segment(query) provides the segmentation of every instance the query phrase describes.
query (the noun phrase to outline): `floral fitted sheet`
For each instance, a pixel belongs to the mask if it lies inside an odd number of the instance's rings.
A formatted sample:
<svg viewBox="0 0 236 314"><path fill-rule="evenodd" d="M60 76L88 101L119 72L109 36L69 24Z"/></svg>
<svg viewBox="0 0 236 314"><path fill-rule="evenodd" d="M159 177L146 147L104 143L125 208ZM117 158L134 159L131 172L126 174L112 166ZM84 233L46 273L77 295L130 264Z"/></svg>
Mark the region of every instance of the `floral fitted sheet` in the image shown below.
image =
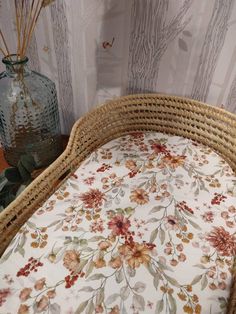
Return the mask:
<svg viewBox="0 0 236 314"><path fill-rule="evenodd" d="M231 280L231 269L236 251L236 178L227 163L209 148L184 138L151 132L144 133L136 132L111 141L97 150L86 159L79 168L29 220L19 231L0 260L0 314L57 313L105 313L109 314L168 313L197 313L210 314L225 313Z"/></svg>

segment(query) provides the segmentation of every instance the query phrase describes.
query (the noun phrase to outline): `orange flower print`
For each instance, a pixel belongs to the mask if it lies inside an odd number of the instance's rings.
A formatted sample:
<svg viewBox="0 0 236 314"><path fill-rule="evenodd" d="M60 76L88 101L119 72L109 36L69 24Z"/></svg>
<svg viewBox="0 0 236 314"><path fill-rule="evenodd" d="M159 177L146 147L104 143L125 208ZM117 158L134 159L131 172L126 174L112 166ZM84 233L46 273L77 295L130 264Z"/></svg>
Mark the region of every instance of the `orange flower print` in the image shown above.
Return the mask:
<svg viewBox="0 0 236 314"><path fill-rule="evenodd" d="M28 306L25 304L21 304L18 310L17 314L29 314L29 306Z"/></svg>
<svg viewBox="0 0 236 314"><path fill-rule="evenodd" d="M161 159L160 168L165 168L167 166L173 169L177 169L176 168L183 165L185 161L186 157L187 156L174 156L169 155L165 156Z"/></svg>
<svg viewBox="0 0 236 314"><path fill-rule="evenodd" d="M113 307L109 313L110 314L120 314L120 310L118 305L117 305Z"/></svg>
<svg viewBox="0 0 236 314"><path fill-rule="evenodd" d="M47 292L47 296L50 300L51 299L55 298L56 294L56 291L54 290L50 290Z"/></svg>
<svg viewBox="0 0 236 314"><path fill-rule="evenodd" d="M101 241L98 245L101 251L102 250L107 250L111 245L112 244L108 241Z"/></svg>
<svg viewBox="0 0 236 314"><path fill-rule="evenodd" d="M121 256L122 254L127 264L132 268L137 268L142 264L147 265L150 261L151 258L149 254L150 253L150 249L144 244L140 244L136 242L135 242L131 244L133 245L127 245L125 244L121 245L118 249Z"/></svg>
<svg viewBox="0 0 236 314"><path fill-rule="evenodd" d="M179 229L178 219L174 216L172 215L170 215L164 218L165 224L166 229L169 230L175 230L175 231Z"/></svg>
<svg viewBox="0 0 236 314"><path fill-rule="evenodd" d="M111 259L109 263L109 267L110 266L115 269L117 269L121 267L122 265L122 260L120 256L118 256L116 257Z"/></svg>
<svg viewBox="0 0 236 314"><path fill-rule="evenodd" d="M94 266L97 268L102 268L106 266L106 263L104 259L103 258L99 258L94 261Z"/></svg>
<svg viewBox="0 0 236 314"><path fill-rule="evenodd" d="M120 235L125 235L127 232L130 226L131 225L129 220L122 215L121 214L114 216L108 223L108 228L112 230L112 234L115 235L119 236Z"/></svg>
<svg viewBox="0 0 236 314"><path fill-rule="evenodd" d="M220 255L227 256L232 256L236 254L236 236L232 235L222 227L213 227L213 230L206 236L206 240L210 242L210 243L216 250Z"/></svg>
<svg viewBox="0 0 236 314"><path fill-rule="evenodd" d="M78 252L74 250L68 250L67 252L66 250L63 260L63 265L69 270L73 272L75 272L78 266L79 266L80 260L80 256L79 252Z"/></svg>
<svg viewBox="0 0 236 314"><path fill-rule="evenodd" d="M39 313L45 311L49 304L49 299L45 296L43 295L39 301L37 302L36 303L36 310L37 314L39 311Z"/></svg>
<svg viewBox="0 0 236 314"><path fill-rule="evenodd" d="M143 189L138 188L138 189L135 190L131 192L130 198L131 202L134 202L140 205L143 205L149 202L149 197L147 192Z"/></svg>
<svg viewBox="0 0 236 314"><path fill-rule="evenodd" d="M19 295L20 300L23 302L27 300L29 298L32 291L32 289L30 288L26 288L22 289Z"/></svg>
<svg viewBox="0 0 236 314"><path fill-rule="evenodd" d="M125 163L125 165L129 170L133 170L136 169L137 165L135 161L131 160L127 160Z"/></svg>
<svg viewBox="0 0 236 314"><path fill-rule="evenodd" d="M86 208L96 208L100 207L105 199L105 194L100 191L97 189L90 189L89 191L81 194L79 198L80 198L81 202L82 200Z"/></svg>
<svg viewBox="0 0 236 314"><path fill-rule="evenodd" d="M45 285L46 278L44 278L46 277L42 278L36 281L34 287L36 291L42 290Z"/></svg>

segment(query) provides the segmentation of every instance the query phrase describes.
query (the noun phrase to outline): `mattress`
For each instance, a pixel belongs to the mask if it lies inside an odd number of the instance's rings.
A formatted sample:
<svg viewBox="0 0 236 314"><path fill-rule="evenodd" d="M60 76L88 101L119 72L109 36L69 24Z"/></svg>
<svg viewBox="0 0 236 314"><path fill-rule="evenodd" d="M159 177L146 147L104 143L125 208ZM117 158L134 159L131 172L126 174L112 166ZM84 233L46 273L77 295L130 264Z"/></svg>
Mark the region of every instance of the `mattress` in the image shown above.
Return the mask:
<svg viewBox="0 0 236 314"><path fill-rule="evenodd" d="M126 313L178 313L226 313L227 299L229 295L233 258L236 252L236 178L231 168L222 158L209 148L186 138L154 132L135 132L113 140L94 151L53 195L46 201L20 229L0 260L0 314L31 313L107 313L111 314Z"/></svg>

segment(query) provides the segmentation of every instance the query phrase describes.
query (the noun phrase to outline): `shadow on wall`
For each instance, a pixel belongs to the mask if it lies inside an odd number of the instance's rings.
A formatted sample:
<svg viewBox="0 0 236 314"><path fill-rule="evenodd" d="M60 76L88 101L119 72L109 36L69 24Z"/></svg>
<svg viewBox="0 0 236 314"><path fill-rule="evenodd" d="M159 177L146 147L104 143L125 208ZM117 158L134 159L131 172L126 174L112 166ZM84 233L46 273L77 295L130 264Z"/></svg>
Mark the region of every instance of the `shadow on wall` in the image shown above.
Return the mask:
<svg viewBox="0 0 236 314"><path fill-rule="evenodd" d="M130 21L132 0L123 0L119 1L115 0L105 1L104 10L104 14L102 17L102 23L98 42L96 50L97 83L96 89L97 97L97 102L100 103L124 94L126 93L127 79L128 74L127 70L129 51L129 34L130 32L129 27Z"/></svg>

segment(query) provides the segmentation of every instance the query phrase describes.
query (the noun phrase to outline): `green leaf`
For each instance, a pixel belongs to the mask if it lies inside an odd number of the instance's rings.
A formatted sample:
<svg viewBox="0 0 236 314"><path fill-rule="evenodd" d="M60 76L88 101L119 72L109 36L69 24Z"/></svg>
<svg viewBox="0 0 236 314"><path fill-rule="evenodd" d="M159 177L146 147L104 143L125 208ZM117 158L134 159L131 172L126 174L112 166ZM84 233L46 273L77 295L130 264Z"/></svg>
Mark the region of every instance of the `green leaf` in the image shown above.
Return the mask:
<svg viewBox="0 0 236 314"><path fill-rule="evenodd" d="M201 264L196 264L192 266L194 267L198 267L196 268L204 269L204 270L208 268Z"/></svg>
<svg viewBox="0 0 236 314"><path fill-rule="evenodd" d="M153 284L156 289L157 290L159 283L160 279L160 275L157 273L153 278Z"/></svg>
<svg viewBox="0 0 236 314"><path fill-rule="evenodd" d="M177 312L177 308L176 301L172 295L173 294L168 294L168 298L170 303L171 308L171 312L172 314L176 314Z"/></svg>
<svg viewBox="0 0 236 314"><path fill-rule="evenodd" d="M31 179L31 173L27 171L21 163L19 163L18 166L18 170L22 179L23 182L29 182Z"/></svg>
<svg viewBox="0 0 236 314"><path fill-rule="evenodd" d="M157 228L155 229L151 232L151 233L149 242L152 243L154 242L157 236L158 232L158 228Z"/></svg>
<svg viewBox="0 0 236 314"><path fill-rule="evenodd" d="M205 274L202 278L201 283L201 290L203 290L207 287L208 283L208 280Z"/></svg>
<svg viewBox="0 0 236 314"><path fill-rule="evenodd" d="M163 244L165 240L165 234L164 230L160 228L159 234L159 238L161 242L161 244Z"/></svg>
<svg viewBox="0 0 236 314"><path fill-rule="evenodd" d="M150 263L146 265L146 267L149 272L152 276L155 276L156 275L156 271L155 271Z"/></svg>
<svg viewBox="0 0 236 314"><path fill-rule="evenodd" d="M104 287L100 289L99 290L96 296L96 305L99 305L103 303L104 299Z"/></svg>
<svg viewBox="0 0 236 314"><path fill-rule="evenodd" d="M85 272L85 278L87 278L92 272L94 267L94 263L92 259L87 266Z"/></svg>
<svg viewBox="0 0 236 314"><path fill-rule="evenodd" d="M8 180L2 173L0 176L0 192L8 182Z"/></svg>
<svg viewBox="0 0 236 314"><path fill-rule="evenodd" d="M82 288L77 291L91 292L95 290L90 286L86 286Z"/></svg>
<svg viewBox="0 0 236 314"><path fill-rule="evenodd" d="M163 300L159 300L156 305L155 314L159 314L163 311L164 305L164 301Z"/></svg>
<svg viewBox="0 0 236 314"><path fill-rule="evenodd" d="M146 222L149 223L154 223L160 221L156 218L151 218Z"/></svg>
<svg viewBox="0 0 236 314"><path fill-rule="evenodd" d="M25 254L25 252L24 248L18 245L16 249L16 251L18 251L23 258Z"/></svg>
<svg viewBox="0 0 236 314"><path fill-rule="evenodd" d="M28 227L32 229L36 229L36 225L30 221L27 221L26 223Z"/></svg>
<svg viewBox="0 0 236 314"><path fill-rule="evenodd" d="M126 268L126 269L129 276L131 277L135 277L136 273L136 270L133 268L129 266Z"/></svg>
<svg viewBox="0 0 236 314"><path fill-rule="evenodd" d="M133 297L133 303L135 307L136 308L141 311L144 311L145 307L145 301L143 297L143 296L135 294Z"/></svg>
<svg viewBox="0 0 236 314"><path fill-rule="evenodd" d="M134 212L134 208L130 207L128 207L124 209L125 213L128 215L132 214Z"/></svg>
<svg viewBox="0 0 236 314"><path fill-rule="evenodd" d="M124 277L122 270L121 269L119 270L115 273L116 281L117 283L121 283L123 281Z"/></svg>
<svg viewBox="0 0 236 314"><path fill-rule="evenodd" d="M3 174L7 180L11 183L21 183L23 181L20 173L18 169L14 167L10 167L10 168L5 169L3 173Z"/></svg>
<svg viewBox="0 0 236 314"><path fill-rule="evenodd" d="M172 284L173 286L180 287L179 283L173 278L165 274L163 274L165 278L166 278L168 282Z"/></svg>
<svg viewBox="0 0 236 314"><path fill-rule="evenodd" d="M109 305L116 301L119 296L120 296L120 295L116 293L111 295L107 298L107 299L105 303L107 305Z"/></svg>
<svg viewBox="0 0 236 314"><path fill-rule="evenodd" d="M95 274L88 278L87 281L94 280L98 280L106 277L104 275L100 273L101 274Z"/></svg>
<svg viewBox="0 0 236 314"><path fill-rule="evenodd" d="M0 259L0 264L3 263L8 260L8 259L12 253L13 251L13 249L11 249L8 253L4 254Z"/></svg>
<svg viewBox="0 0 236 314"><path fill-rule="evenodd" d="M120 296L122 300L126 300L129 296L130 292L130 290L128 286L125 286L121 288L120 292Z"/></svg>
<svg viewBox="0 0 236 314"><path fill-rule="evenodd" d="M191 283L191 285L194 285L200 281L202 277L202 275L199 275L195 276Z"/></svg>
<svg viewBox="0 0 236 314"><path fill-rule="evenodd" d="M56 225L61 221L59 220L57 220L53 222L46 227L49 228Z"/></svg>
<svg viewBox="0 0 236 314"><path fill-rule="evenodd" d="M91 300L86 310L85 314L93 314L95 309L94 302L93 304L93 300Z"/></svg>
<svg viewBox="0 0 236 314"><path fill-rule="evenodd" d="M36 164L34 159L32 155L28 154L24 155L23 154L20 158L19 162L18 162L17 166L19 169L19 165L23 167L24 167L25 170L29 173L30 173L36 168Z"/></svg>
<svg viewBox="0 0 236 314"><path fill-rule="evenodd" d="M95 242L99 241L103 239L106 239L102 236L95 236L87 240L90 242Z"/></svg>
<svg viewBox="0 0 236 314"><path fill-rule="evenodd" d="M81 260L77 268L76 269L77 274L78 273L82 271L85 265L87 264L88 260Z"/></svg>
<svg viewBox="0 0 236 314"><path fill-rule="evenodd" d="M79 245L82 246L87 246L88 242L86 239L82 239L80 240L79 241Z"/></svg>
<svg viewBox="0 0 236 314"><path fill-rule="evenodd" d="M192 220L188 219L189 223L196 229L198 230L202 230L200 226L194 222Z"/></svg>
<svg viewBox="0 0 236 314"><path fill-rule="evenodd" d="M134 291L138 293L141 293L145 290L146 286L143 282L136 282L133 288Z"/></svg>
<svg viewBox="0 0 236 314"><path fill-rule="evenodd" d="M164 208L166 207L163 206L157 206L153 207L151 211L150 210L149 214L155 213L160 211Z"/></svg>
<svg viewBox="0 0 236 314"><path fill-rule="evenodd" d="M83 312L87 305L89 300L82 302L77 309L76 308L75 314L79 314Z"/></svg>
<svg viewBox="0 0 236 314"><path fill-rule="evenodd" d="M70 183L71 187L76 190L78 191L79 190L79 186L73 183Z"/></svg>

